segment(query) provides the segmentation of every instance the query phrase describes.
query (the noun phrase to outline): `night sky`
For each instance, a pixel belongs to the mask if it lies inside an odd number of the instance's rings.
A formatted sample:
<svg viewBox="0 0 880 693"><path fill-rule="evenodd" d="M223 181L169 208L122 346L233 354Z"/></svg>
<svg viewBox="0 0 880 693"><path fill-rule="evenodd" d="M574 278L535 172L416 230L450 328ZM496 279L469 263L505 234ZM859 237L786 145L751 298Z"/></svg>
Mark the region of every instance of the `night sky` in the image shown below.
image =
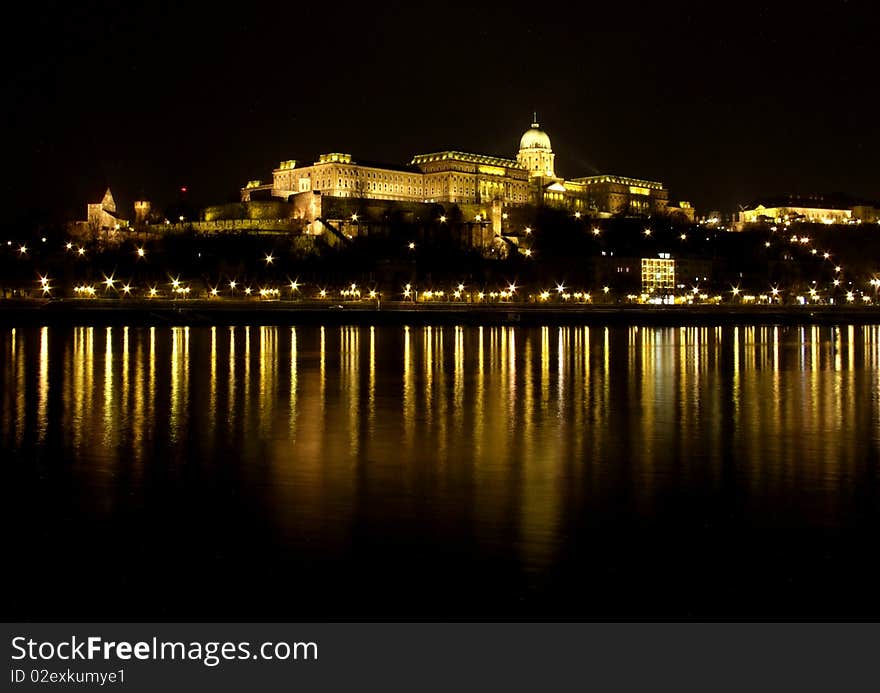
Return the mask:
<svg viewBox="0 0 880 693"><path fill-rule="evenodd" d="M665 181L672 200L690 199L702 214L714 209L732 211L755 197L783 192L843 192L880 199L878 13L851 2L785 4L676 7L664 2L647 11L632 3L601 11L586 3L533 3L528 6L401 3L239 3L234 6L121 2L56 3L29 2L16 21L7 21L3 39L4 225L84 216L86 201L97 201L110 184L126 217L133 199L144 197L161 206L187 185L193 203L206 204L237 199L240 186L253 177L266 180L280 159L314 160L320 152L341 151L365 159L407 164L414 154L452 148L513 157L534 110L553 141L557 175L572 177L604 172Z"/></svg>

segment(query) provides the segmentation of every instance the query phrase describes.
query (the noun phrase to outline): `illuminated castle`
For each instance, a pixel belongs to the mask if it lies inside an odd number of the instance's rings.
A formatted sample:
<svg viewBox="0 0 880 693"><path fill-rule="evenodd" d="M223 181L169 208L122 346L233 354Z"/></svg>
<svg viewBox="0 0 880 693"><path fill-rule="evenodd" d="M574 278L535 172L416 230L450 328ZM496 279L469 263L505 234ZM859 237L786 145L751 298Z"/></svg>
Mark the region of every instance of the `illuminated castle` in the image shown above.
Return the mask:
<svg viewBox="0 0 880 693"><path fill-rule="evenodd" d="M349 154L338 153L322 154L315 163L303 164L295 160L282 161L274 171L272 183L264 184L258 180L250 181L241 191L241 201L275 198L297 203L302 208L315 204L303 205L304 199L316 196L430 203L450 203L463 205L500 203L504 205L542 204L600 216L617 214L648 215L665 213L668 195L664 185L659 182L609 175L591 176L566 180L556 176L554 168L555 157L549 137L535 118L529 129L522 135L515 159L452 150L416 155L408 165L391 165L355 159Z"/></svg>

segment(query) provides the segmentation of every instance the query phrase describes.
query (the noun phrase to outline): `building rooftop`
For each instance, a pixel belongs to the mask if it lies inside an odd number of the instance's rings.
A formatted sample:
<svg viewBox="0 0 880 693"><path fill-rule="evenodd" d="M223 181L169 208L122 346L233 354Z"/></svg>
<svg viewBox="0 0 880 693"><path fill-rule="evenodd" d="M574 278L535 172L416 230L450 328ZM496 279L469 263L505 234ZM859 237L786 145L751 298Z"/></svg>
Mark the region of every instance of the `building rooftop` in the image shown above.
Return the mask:
<svg viewBox="0 0 880 693"><path fill-rule="evenodd" d="M516 168L521 168L518 162L514 159L503 157L457 151L455 150L437 152L417 155L413 157L411 164L422 164L436 161L447 160L452 160L465 161L471 163L483 164Z"/></svg>
<svg viewBox="0 0 880 693"><path fill-rule="evenodd" d="M793 207L819 209L850 209L853 205L866 204L871 204L842 193L814 194L801 194L788 193L759 198L746 205L745 209L755 209L760 206L771 209L782 207Z"/></svg>

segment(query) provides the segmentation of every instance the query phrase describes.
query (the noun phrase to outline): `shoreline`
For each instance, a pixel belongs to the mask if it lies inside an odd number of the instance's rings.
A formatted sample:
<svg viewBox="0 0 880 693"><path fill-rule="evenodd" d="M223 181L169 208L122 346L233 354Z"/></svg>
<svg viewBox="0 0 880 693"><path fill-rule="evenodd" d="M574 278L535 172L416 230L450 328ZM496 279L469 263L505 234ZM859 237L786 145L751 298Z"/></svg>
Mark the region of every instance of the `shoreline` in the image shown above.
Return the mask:
<svg viewBox="0 0 880 693"><path fill-rule="evenodd" d="M537 304L414 304L401 302L384 302L378 307L373 303L325 303L272 301L160 300L5 300L0 301L0 324L10 327L33 325L120 324L157 325L268 324L445 325L561 325L642 324L663 326L704 325L880 324L880 309L842 306L653 306L622 304L541 305Z"/></svg>

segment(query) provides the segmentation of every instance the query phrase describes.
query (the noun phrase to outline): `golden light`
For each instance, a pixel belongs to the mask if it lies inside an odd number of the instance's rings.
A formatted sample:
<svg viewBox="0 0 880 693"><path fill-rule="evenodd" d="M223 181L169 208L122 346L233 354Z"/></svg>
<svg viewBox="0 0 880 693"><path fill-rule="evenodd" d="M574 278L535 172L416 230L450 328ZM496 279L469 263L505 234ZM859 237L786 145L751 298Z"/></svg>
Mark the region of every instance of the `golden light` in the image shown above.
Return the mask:
<svg viewBox="0 0 880 693"><path fill-rule="evenodd" d="M540 297L541 300L544 301L548 300L550 295L550 291L545 290L541 292Z"/></svg>
<svg viewBox="0 0 880 693"><path fill-rule="evenodd" d="M250 295L251 295L252 291L251 287L246 287L245 290L245 294Z"/></svg>
<svg viewBox="0 0 880 693"><path fill-rule="evenodd" d="M592 229L592 231L593 235L597 236L600 235L601 231L598 227L596 227Z"/></svg>
<svg viewBox="0 0 880 693"><path fill-rule="evenodd" d="M826 252L823 254L823 258L825 259L829 259L830 257L830 253Z"/></svg>
<svg viewBox="0 0 880 693"><path fill-rule="evenodd" d="M811 250L811 254L816 255L818 251L814 248L812 249Z"/></svg>
<svg viewBox="0 0 880 693"><path fill-rule="evenodd" d="M85 253L85 248L81 246L81 247L78 248L78 251L77 251L80 256L83 256Z"/></svg>
<svg viewBox="0 0 880 693"><path fill-rule="evenodd" d="M559 293L563 293L565 290L565 286L562 284L557 284L556 289L557 292Z"/></svg>
<svg viewBox="0 0 880 693"><path fill-rule="evenodd" d="M506 212L502 214L502 218L503 220L507 220L509 216Z"/></svg>
<svg viewBox="0 0 880 693"><path fill-rule="evenodd" d="M178 278L174 278L171 283L172 287L175 289L179 288L180 284L180 282Z"/></svg>
<svg viewBox="0 0 880 693"><path fill-rule="evenodd" d="M131 293L131 285L129 284L125 284L122 288L123 292L127 295Z"/></svg>
<svg viewBox="0 0 880 693"><path fill-rule="evenodd" d="M65 247L68 251L72 250L73 246L74 245L70 242L68 242Z"/></svg>
<svg viewBox="0 0 880 693"><path fill-rule="evenodd" d="M740 291L739 287L733 287L732 290L733 295L736 296L740 293Z"/></svg>
<svg viewBox="0 0 880 693"><path fill-rule="evenodd" d="M514 284L516 283L510 283L508 287L508 291L512 294L516 291L518 287Z"/></svg>
<svg viewBox="0 0 880 693"><path fill-rule="evenodd" d="M105 276L104 284L105 284L107 289L111 289L114 285L116 280L114 279L113 275L107 277L107 275L103 275Z"/></svg>
<svg viewBox="0 0 880 693"><path fill-rule="evenodd" d="M23 255L24 254L26 254L28 249L27 249L26 245L21 245L19 249L19 253Z"/></svg>
<svg viewBox="0 0 880 693"><path fill-rule="evenodd" d="M687 235L683 233L680 235L680 239L683 241L687 240Z"/></svg>
<svg viewBox="0 0 880 693"><path fill-rule="evenodd" d="M770 247L771 243L768 241L766 242L765 243L765 247Z"/></svg>
<svg viewBox="0 0 880 693"><path fill-rule="evenodd" d="M532 229L529 227L525 227L524 231L526 235L530 235L532 233Z"/></svg>
<svg viewBox="0 0 880 693"><path fill-rule="evenodd" d="M327 294L326 290L322 289L321 291L320 289L319 295L321 298L325 298Z"/></svg>
<svg viewBox="0 0 880 693"><path fill-rule="evenodd" d="M840 273L842 269L842 267L840 266L836 266L835 268L835 272Z"/></svg>
<svg viewBox="0 0 880 693"><path fill-rule="evenodd" d="M145 250L143 247L139 247L136 251L138 257L143 258L145 257Z"/></svg>
<svg viewBox="0 0 880 693"><path fill-rule="evenodd" d="M290 285L291 291L297 291L299 286L298 281L291 281Z"/></svg>
<svg viewBox="0 0 880 693"><path fill-rule="evenodd" d="M211 295L215 297L217 296L219 292L217 288L212 288L210 292Z"/></svg>
<svg viewBox="0 0 880 693"><path fill-rule="evenodd" d="M234 280L231 280L228 284L229 288L232 290L234 290L236 288L237 284L238 283Z"/></svg>
<svg viewBox="0 0 880 693"><path fill-rule="evenodd" d="M464 291L465 287L463 283L459 283L457 286L457 290L460 291Z"/></svg>
<svg viewBox="0 0 880 693"><path fill-rule="evenodd" d="M155 287L151 287L148 293L151 298L155 297L157 294L157 290Z"/></svg>
<svg viewBox="0 0 880 693"><path fill-rule="evenodd" d="M854 299L854 293L850 291L851 292L847 292L846 297L848 301L853 301Z"/></svg>
<svg viewBox="0 0 880 693"><path fill-rule="evenodd" d="M375 290L371 290L369 293L370 298L375 298L377 297L377 293Z"/></svg>
<svg viewBox="0 0 880 693"><path fill-rule="evenodd" d="M351 216L351 221L356 222L358 221L358 215L355 213L354 212Z"/></svg>
<svg viewBox="0 0 880 693"><path fill-rule="evenodd" d="M779 289L775 287L774 286L771 290L771 292L773 296L777 296L779 293Z"/></svg>
<svg viewBox="0 0 880 693"><path fill-rule="evenodd" d="M652 232L651 229L647 228L644 231L645 236L650 236Z"/></svg>
<svg viewBox="0 0 880 693"><path fill-rule="evenodd" d="M272 264L275 258L274 257L271 253L267 254L266 253L265 260L266 264L268 265Z"/></svg>
<svg viewBox="0 0 880 693"><path fill-rule="evenodd" d="M608 294L610 290L611 289L607 286L604 286L603 288L603 292L606 294Z"/></svg>
<svg viewBox="0 0 880 693"><path fill-rule="evenodd" d="M481 222L482 220L482 216L479 214L478 213L475 217L475 221L477 222Z"/></svg>
<svg viewBox="0 0 880 693"><path fill-rule="evenodd" d="M835 279L833 282L834 287L835 286L839 286L840 285L840 281L839 279Z"/></svg>
<svg viewBox="0 0 880 693"><path fill-rule="evenodd" d="M415 249L415 244L414 242L410 242L407 247L411 250Z"/></svg>
<svg viewBox="0 0 880 693"><path fill-rule="evenodd" d="M532 253L533 252L529 249L527 249L524 251L524 255L527 257L531 257Z"/></svg>
<svg viewBox="0 0 880 693"><path fill-rule="evenodd" d="M445 223L447 219L448 218L444 215L440 215L439 219L441 223Z"/></svg>
<svg viewBox="0 0 880 693"><path fill-rule="evenodd" d="M581 214L578 210L578 212L575 212L574 216L576 219L580 219L581 218Z"/></svg>
<svg viewBox="0 0 880 693"><path fill-rule="evenodd" d="M407 288L406 288L403 293L404 297L408 298L410 297L412 293L411 289Z"/></svg>

